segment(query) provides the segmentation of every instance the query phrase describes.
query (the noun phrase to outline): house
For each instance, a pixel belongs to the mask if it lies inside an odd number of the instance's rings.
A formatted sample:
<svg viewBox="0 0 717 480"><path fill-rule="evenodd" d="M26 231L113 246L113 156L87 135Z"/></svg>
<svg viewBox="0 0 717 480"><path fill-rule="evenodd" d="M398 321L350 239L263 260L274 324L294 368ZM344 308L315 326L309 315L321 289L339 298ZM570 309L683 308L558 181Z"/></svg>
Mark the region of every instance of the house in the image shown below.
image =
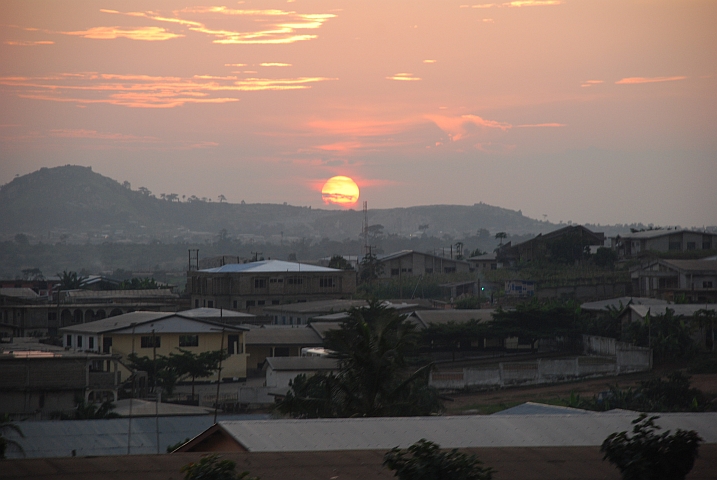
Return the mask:
<svg viewBox="0 0 717 480"><path fill-rule="evenodd" d="M364 307L368 305L367 300L353 299L332 299L309 302L296 303L265 307L264 314L272 319L272 323L276 325L306 325L315 317L348 311L352 308L359 307Z"/></svg>
<svg viewBox="0 0 717 480"><path fill-rule="evenodd" d="M681 230L651 230L620 235L615 238L615 245L620 257L627 258L634 257L646 252L679 252L701 250L708 251L717 249L717 233L700 232L683 229Z"/></svg>
<svg viewBox="0 0 717 480"><path fill-rule="evenodd" d="M31 337L13 338L11 343L3 344L0 356L0 411L15 416L29 416L36 419L49 418L52 413L71 410L76 407L78 397L88 402L109 400L116 401L119 386L118 357L114 355L85 352L66 351L59 347L39 343Z"/></svg>
<svg viewBox="0 0 717 480"><path fill-rule="evenodd" d="M510 280L505 282L505 296L522 297L534 297L536 290L535 286L536 282L528 280Z"/></svg>
<svg viewBox="0 0 717 480"><path fill-rule="evenodd" d="M604 233L596 233L580 225L570 225L546 234L540 234L530 240L514 245L510 242L499 247L496 252L496 258L498 262L514 265L520 263L546 259L564 261L572 261L580 258L587 247L594 246L603 246L605 242Z"/></svg>
<svg viewBox="0 0 717 480"><path fill-rule="evenodd" d="M313 376L317 373L328 373L338 371L338 360L336 359L321 357L305 357L267 357L264 367L266 375L265 386L274 388L277 392L283 392L290 388L290 383L299 375Z"/></svg>
<svg viewBox="0 0 717 480"><path fill-rule="evenodd" d="M390 254L377 256L377 261L383 266L383 270L378 278L389 278L400 279L404 277L416 277L425 275L440 274L467 273L471 271L471 266L467 261L450 258L429 253L423 253L410 250L404 250Z"/></svg>
<svg viewBox="0 0 717 480"><path fill-rule="evenodd" d="M654 297L673 301L680 298L697 303L708 302L713 303L717 302L717 260L673 260L659 259L632 269L630 273L633 291L644 297Z"/></svg>
<svg viewBox="0 0 717 480"><path fill-rule="evenodd" d="M246 334L246 350L249 357L250 367L261 370L267 358L278 357L300 357L301 349L307 347L319 347L323 345L323 340L316 331L306 326L292 328L279 326L264 326L260 327L248 327Z"/></svg>
<svg viewBox="0 0 717 480"><path fill-rule="evenodd" d="M222 378L246 378L247 358L245 343L245 332L249 329L238 325L230 325L198 318L184 312L175 313L139 311L91 322L60 328L64 348L73 351L117 354L125 361L129 354L134 353L141 357L157 355L167 356L171 353L178 353L178 347L196 354L208 351L227 349L229 356L222 364ZM123 374L129 374L129 369L122 367Z"/></svg>
<svg viewBox="0 0 717 480"><path fill-rule="evenodd" d="M490 270L496 270L503 267L502 262L498 262L497 255L494 251L493 253L488 253L478 256L468 258L467 260L472 266L474 270L478 272L482 272Z"/></svg>
<svg viewBox="0 0 717 480"><path fill-rule="evenodd" d="M442 325L450 323L466 323L473 320L477 320L481 323L488 322L492 320L493 309L448 309L446 310L417 310L407 317L408 320L414 322L421 329L427 328L431 325Z"/></svg>
<svg viewBox="0 0 717 480"><path fill-rule="evenodd" d="M299 263L274 260L267 260L241 264L228 264L214 268L188 272L187 292L191 297L191 304L196 308L204 307L221 308L260 314L266 306L308 301L351 298L356 290L356 272Z"/></svg>
<svg viewBox="0 0 717 480"><path fill-rule="evenodd" d="M605 300L596 301L592 302L588 302L581 304L581 311L593 313L605 313L611 311L622 311L630 305L666 305L670 302L664 300L646 297L618 297Z"/></svg>

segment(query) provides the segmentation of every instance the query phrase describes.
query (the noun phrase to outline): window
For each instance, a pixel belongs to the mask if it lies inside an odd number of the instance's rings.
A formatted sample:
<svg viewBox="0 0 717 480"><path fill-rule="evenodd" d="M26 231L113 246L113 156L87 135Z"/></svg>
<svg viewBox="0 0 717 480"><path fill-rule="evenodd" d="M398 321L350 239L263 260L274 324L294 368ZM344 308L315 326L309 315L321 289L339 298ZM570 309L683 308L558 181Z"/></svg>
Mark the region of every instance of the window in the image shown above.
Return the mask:
<svg viewBox="0 0 717 480"><path fill-rule="evenodd" d="M702 249L705 250L709 250L713 247L711 247L711 242L708 240L702 242Z"/></svg>
<svg viewBox="0 0 717 480"><path fill-rule="evenodd" d="M391 271L391 276L395 276L399 275L400 271L398 268L392 268Z"/></svg>
<svg viewBox="0 0 717 480"><path fill-rule="evenodd" d="M231 355L243 353L242 349L243 345L239 340L239 335L228 335L228 354Z"/></svg>
<svg viewBox="0 0 717 480"><path fill-rule="evenodd" d="M88 340L88 349L93 350L94 350L94 337L89 337Z"/></svg>
<svg viewBox="0 0 717 480"><path fill-rule="evenodd" d="M456 271L456 267L444 267L444 273L448 274L457 272Z"/></svg>
<svg viewBox="0 0 717 480"><path fill-rule="evenodd" d="M247 308L255 306L256 302L254 300L250 300L246 302L246 306Z"/></svg>
<svg viewBox="0 0 717 480"><path fill-rule="evenodd" d="M262 289L267 287L267 282L265 278L255 278L254 281L254 288L257 289Z"/></svg>
<svg viewBox="0 0 717 480"><path fill-rule="evenodd" d="M199 299L195 299L195 308L199 308Z"/></svg>
<svg viewBox="0 0 717 480"><path fill-rule="evenodd" d="M696 242L687 242L687 250L695 250L696 248Z"/></svg>
<svg viewBox="0 0 717 480"><path fill-rule="evenodd" d="M278 300L272 300L271 303L273 305L279 305L280 303L280 301Z"/></svg>
<svg viewBox="0 0 717 480"><path fill-rule="evenodd" d="M713 287L713 282L711 281L703 281L703 288L708 289L714 288Z"/></svg>
<svg viewBox="0 0 717 480"><path fill-rule="evenodd" d="M141 348L155 348L153 347L159 348L161 344L161 336L142 336L140 344Z"/></svg>
<svg viewBox="0 0 717 480"><path fill-rule="evenodd" d="M264 306L266 302L264 301L266 300L258 300L257 303L259 306Z"/></svg>
<svg viewBox="0 0 717 480"><path fill-rule="evenodd" d="M198 335L180 335L179 338L179 346L182 347L198 347L199 342L198 341Z"/></svg>
<svg viewBox="0 0 717 480"><path fill-rule="evenodd" d="M292 277L288 277L287 280L287 284L292 285L299 285L303 284L303 277L294 276Z"/></svg>
<svg viewBox="0 0 717 480"><path fill-rule="evenodd" d="M212 300L208 300L210 301L207 301L207 307L209 308L213 308L214 306L214 302Z"/></svg>
<svg viewBox="0 0 717 480"><path fill-rule="evenodd" d="M237 300L234 300L233 303L233 308L236 309L238 305L238 304Z"/></svg>
<svg viewBox="0 0 717 480"><path fill-rule="evenodd" d="M112 347L112 338L110 337L103 337L103 353L111 353Z"/></svg>
<svg viewBox="0 0 717 480"><path fill-rule="evenodd" d="M319 287L322 288L331 288L335 287L335 278L333 277L320 277L319 280Z"/></svg>
<svg viewBox="0 0 717 480"><path fill-rule="evenodd" d="M412 268L402 268L401 271L403 273L412 273Z"/></svg>
<svg viewBox="0 0 717 480"><path fill-rule="evenodd" d="M269 282L271 284L283 283L284 279L283 278L275 277L276 278L271 278Z"/></svg>
<svg viewBox="0 0 717 480"><path fill-rule="evenodd" d="M681 242L677 241L678 242L669 242L668 249L668 250L673 251L677 251L681 250Z"/></svg>
<svg viewBox="0 0 717 480"><path fill-rule="evenodd" d="M72 345L72 335L69 335L69 333L66 337L66 346L71 347Z"/></svg>
<svg viewBox="0 0 717 480"><path fill-rule="evenodd" d="M277 357L289 357L290 352L289 351L289 347L275 347L274 350L274 356Z"/></svg>
<svg viewBox="0 0 717 480"><path fill-rule="evenodd" d="M78 348L82 348L83 344L83 337L80 335L78 335L77 338L77 346Z"/></svg>

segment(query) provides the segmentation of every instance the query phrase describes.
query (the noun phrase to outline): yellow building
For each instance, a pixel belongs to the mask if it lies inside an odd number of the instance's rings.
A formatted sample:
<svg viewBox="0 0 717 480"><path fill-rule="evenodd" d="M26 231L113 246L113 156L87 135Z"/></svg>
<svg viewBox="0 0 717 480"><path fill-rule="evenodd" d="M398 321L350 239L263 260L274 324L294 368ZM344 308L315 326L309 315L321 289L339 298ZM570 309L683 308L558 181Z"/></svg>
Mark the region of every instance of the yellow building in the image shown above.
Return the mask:
<svg viewBox="0 0 717 480"><path fill-rule="evenodd" d="M175 313L157 312L134 312L88 323L71 326L60 329L65 349L77 351L119 354L123 360L134 351L139 357L167 356L171 353L178 354L180 348L196 354L209 351L227 350L229 357L222 362L221 379L246 379L247 357L245 343L245 327L227 324L192 315L192 311ZM122 377L129 375L130 371L122 366ZM203 380L215 380L215 377Z"/></svg>

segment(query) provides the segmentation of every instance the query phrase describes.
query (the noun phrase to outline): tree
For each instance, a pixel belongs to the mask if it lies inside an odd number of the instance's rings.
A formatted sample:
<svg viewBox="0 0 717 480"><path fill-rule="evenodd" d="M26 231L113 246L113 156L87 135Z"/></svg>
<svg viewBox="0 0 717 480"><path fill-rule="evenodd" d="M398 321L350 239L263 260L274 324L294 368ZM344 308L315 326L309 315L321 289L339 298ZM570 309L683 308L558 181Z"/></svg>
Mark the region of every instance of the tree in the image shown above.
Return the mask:
<svg viewBox="0 0 717 480"><path fill-rule="evenodd" d="M619 469L624 480L683 480L687 474L691 470L698 455L699 443L703 441L695 431L684 431L679 429L671 436L669 430L658 436L655 431L661 428L654 423L658 416L649 417L645 414L641 414L637 419L633 420L633 435L629 436L626 431L610 434L601 446L601 450L604 454L603 460L607 459Z"/></svg>
<svg viewBox="0 0 717 480"><path fill-rule="evenodd" d="M222 194L221 193L218 197L218 201L219 199L220 203L222 203L226 201L226 197Z"/></svg>
<svg viewBox="0 0 717 480"><path fill-rule="evenodd" d="M39 268L28 268L21 271L23 275L23 279L31 281L36 281L34 280L40 281L44 280L44 276L42 272Z"/></svg>
<svg viewBox="0 0 717 480"><path fill-rule="evenodd" d="M396 447L385 454L383 465L395 472L395 476L402 480L491 480L494 469L488 467L481 467L482 463L473 455L469 456L454 449L449 452L440 452L440 446L425 439L421 439L406 450L402 450Z"/></svg>
<svg viewBox="0 0 717 480"><path fill-rule="evenodd" d="M325 342L326 347L334 352L339 362L339 372L335 375L318 375L294 382L285 400L279 406L279 411L295 416L313 417L326 416L339 417L362 416L409 416L428 415L439 411L441 407L437 391L428 386L428 376L432 365L426 365L411 373L407 367L406 355L416 347L415 325L405 320L393 310L389 309L372 300L368 307L352 309L340 329L328 332Z"/></svg>
<svg viewBox="0 0 717 480"><path fill-rule="evenodd" d="M195 389L195 379L198 378L208 377L218 370L220 362L228 358L227 350L208 351L197 354L187 350L177 348L181 354L170 353L168 360L168 367L173 369L179 378L186 376L191 378L192 392L192 397L194 397Z"/></svg>
<svg viewBox="0 0 717 480"><path fill-rule="evenodd" d="M77 420L100 419L120 418L120 415L112 411L117 407L114 404L108 400L99 405L91 403L87 403L83 398L76 400L77 404L72 414L71 415L61 414L59 416L61 420Z"/></svg>
<svg viewBox="0 0 717 480"><path fill-rule="evenodd" d="M60 279L59 290L71 290L80 289L86 278L73 271L64 271L60 274L59 272L57 275Z"/></svg>
<svg viewBox="0 0 717 480"><path fill-rule="evenodd" d="M694 355L697 350L692 336L697 324L686 319L681 315L675 315L673 309L667 308L664 314L654 315L647 314L643 322L631 322L624 326L620 339L639 346L652 347L656 363L688 358Z"/></svg>
<svg viewBox="0 0 717 480"><path fill-rule="evenodd" d="M24 439L24 435L21 429L16 424L12 423L8 414L0 414L0 459L5 458L5 454L8 448L12 448L17 450L24 455L24 451L21 445L16 441L6 437L6 432L13 432Z"/></svg>
<svg viewBox="0 0 717 480"><path fill-rule="evenodd" d="M369 253L364 256L360 263L359 272L359 280L362 282L369 282L376 279L383 274L384 266L373 253Z"/></svg>
<svg viewBox="0 0 717 480"><path fill-rule="evenodd" d="M500 242L501 247L503 244L503 240L507 238L507 233L505 232L499 232L495 234L495 239L498 239Z"/></svg>
<svg viewBox="0 0 717 480"><path fill-rule="evenodd" d="M594 256L595 265L605 268L614 268L615 264L618 260L618 256L616 252L609 248L603 247L599 247Z"/></svg>
<svg viewBox="0 0 717 480"><path fill-rule="evenodd" d="M241 473L235 472L236 463L230 460L220 460L221 456L215 454L211 454L202 457L197 463L193 462L183 466L180 471L185 474L184 479L187 480L259 480L258 477L250 477L249 472L245 471Z"/></svg>
<svg viewBox="0 0 717 480"><path fill-rule="evenodd" d="M329 261L328 266L330 268L334 268L344 270L353 270L353 267L350 262L346 260L343 256L339 255L333 255Z"/></svg>
<svg viewBox="0 0 717 480"><path fill-rule="evenodd" d="M19 245L29 245L29 238L26 234L20 233L19 233L14 236L14 241Z"/></svg>
<svg viewBox="0 0 717 480"><path fill-rule="evenodd" d="M128 280L124 280L120 283L119 288L121 290L140 290L157 289L161 288L154 278L139 278L135 277Z"/></svg>

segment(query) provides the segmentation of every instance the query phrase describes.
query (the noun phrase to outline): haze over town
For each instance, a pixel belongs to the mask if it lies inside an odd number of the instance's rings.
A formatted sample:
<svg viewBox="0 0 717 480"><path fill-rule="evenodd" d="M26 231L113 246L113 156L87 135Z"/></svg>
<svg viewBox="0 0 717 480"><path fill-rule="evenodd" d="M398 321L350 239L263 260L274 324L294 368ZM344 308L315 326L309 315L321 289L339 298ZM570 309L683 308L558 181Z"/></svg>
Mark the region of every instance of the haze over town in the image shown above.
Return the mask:
<svg viewBox="0 0 717 480"><path fill-rule="evenodd" d="M717 223L713 182L717 175L716 111L717 3L708 1L531 1L488 3L443 2L251 1L199 6L189 1L109 1L4 2L0 34L0 185L43 167L74 164L91 166L98 173L158 192L213 198L223 194L228 202L271 203L323 207L321 186L336 174L354 178L371 209L417 205L489 203L553 222L636 223L701 227Z"/></svg>

